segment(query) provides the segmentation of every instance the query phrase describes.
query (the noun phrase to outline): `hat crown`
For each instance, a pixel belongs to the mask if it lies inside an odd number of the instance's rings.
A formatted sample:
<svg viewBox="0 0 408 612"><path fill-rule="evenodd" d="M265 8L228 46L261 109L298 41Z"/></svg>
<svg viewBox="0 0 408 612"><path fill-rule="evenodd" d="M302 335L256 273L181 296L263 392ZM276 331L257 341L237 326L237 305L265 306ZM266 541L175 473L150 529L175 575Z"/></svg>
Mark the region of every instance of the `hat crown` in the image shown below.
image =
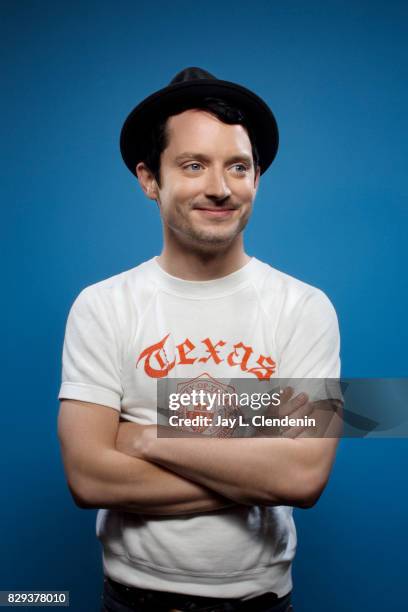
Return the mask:
<svg viewBox="0 0 408 612"><path fill-rule="evenodd" d="M148 159L151 143L151 132L159 123L170 116L180 113L182 109L201 108L196 102L200 102L205 98L219 98L227 104L240 110L245 118L249 132L249 127L255 139L262 175L275 158L278 149L279 135L276 120L271 110L263 100L252 91L239 84L219 79L207 71L197 66L189 66L180 71L175 75L167 86L151 94L137 105L130 113L123 124L120 136L120 149L124 162L130 171L137 177L136 167L139 162Z"/></svg>
<svg viewBox="0 0 408 612"><path fill-rule="evenodd" d="M201 79L211 79L213 80L217 78L207 71L198 67L188 67L177 73L175 77L170 81L170 85L187 81Z"/></svg>

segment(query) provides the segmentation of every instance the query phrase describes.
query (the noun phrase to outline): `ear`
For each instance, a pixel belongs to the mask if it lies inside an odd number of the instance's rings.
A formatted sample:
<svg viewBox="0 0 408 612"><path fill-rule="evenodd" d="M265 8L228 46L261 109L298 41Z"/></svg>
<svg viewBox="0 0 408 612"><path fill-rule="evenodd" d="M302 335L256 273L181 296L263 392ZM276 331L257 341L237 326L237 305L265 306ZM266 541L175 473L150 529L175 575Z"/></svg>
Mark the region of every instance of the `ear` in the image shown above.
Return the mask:
<svg viewBox="0 0 408 612"><path fill-rule="evenodd" d="M158 187L154 176L144 162L139 162L136 167L136 173L137 177L142 189L145 194L149 199L156 200L158 196Z"/></svg>

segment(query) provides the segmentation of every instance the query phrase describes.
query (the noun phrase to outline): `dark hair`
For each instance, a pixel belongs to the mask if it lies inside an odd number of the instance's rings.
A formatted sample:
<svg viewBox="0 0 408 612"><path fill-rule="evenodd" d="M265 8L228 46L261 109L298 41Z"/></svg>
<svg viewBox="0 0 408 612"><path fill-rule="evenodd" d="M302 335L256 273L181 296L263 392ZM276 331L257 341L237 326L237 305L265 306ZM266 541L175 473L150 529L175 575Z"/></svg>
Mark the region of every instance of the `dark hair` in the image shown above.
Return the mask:
<svg viewBox="0 0 408 612"><path fill-rule="evenodd" d="M160 179L160 159L162 153L168 145L169 140L169 136L167 128L167 120L171 117L192 108L202 110L206 110L215 115L218 119L227 124L241 124L247 131L251 144L255 170L259 165L259 155L256 146L255 138L251 128L243 112L239 109L229 105L222 99L213 97L207 97L192 105L191 102L179 105L168 114L161 118L158 123L154 126L150 134L150 139L147 145L147 152L143 160L146 165L153 174L159 187L161 186Z"/></svg>

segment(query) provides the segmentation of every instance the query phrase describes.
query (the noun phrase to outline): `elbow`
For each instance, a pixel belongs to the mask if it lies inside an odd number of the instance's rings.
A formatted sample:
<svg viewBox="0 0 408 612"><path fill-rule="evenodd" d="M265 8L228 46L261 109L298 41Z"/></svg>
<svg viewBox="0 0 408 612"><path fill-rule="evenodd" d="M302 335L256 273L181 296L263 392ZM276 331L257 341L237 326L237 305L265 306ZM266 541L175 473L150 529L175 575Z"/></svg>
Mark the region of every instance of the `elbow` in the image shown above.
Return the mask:
<svg viewBox="0 0 408 612"><path fill-rule="evenodd" d="M70 488L71 495L74 502L77 507L81 509L92 509L93 507L87 500L82 497L80 497Z"/></svg>
<svg viewBox="0 0 408 612"><path fill-rule="evenodd" d="M288 480L279 492L273 482L266 493L267 501L260 502L265 505L282 505L296 507L303 509L308 509L314 507L321 496L328 481L317 477L314 473L306 473L304 471L296 478L292 478L290 482Z"/></svg>
<svg viewBox="0 0 408 612"><path fill-rule="evenodd" d="M316 505L317 502L321 495L322 491L318 492L313 491L306 495L301 498L297 499L295 503L293 505L296 507L303 509L309 509Z"/></svg>
<svg viewBox="0 0 408 612"><path fill-rule="evenodd" d="M308 476L303 480L302 484L299 488L299 493L296 497L296 507L303 509L309 509L315 506L320 498L324 490L327 483L327 480L313 474Z"/></svg>
<svg viewBox="0 0 408 612"><path fill-rule="evenodd" d="M96 502L96 497L94 493L94 486L85 478L76 476L68 478L68 487L75 505L82 509L94 509L100 507Z"/></svg>

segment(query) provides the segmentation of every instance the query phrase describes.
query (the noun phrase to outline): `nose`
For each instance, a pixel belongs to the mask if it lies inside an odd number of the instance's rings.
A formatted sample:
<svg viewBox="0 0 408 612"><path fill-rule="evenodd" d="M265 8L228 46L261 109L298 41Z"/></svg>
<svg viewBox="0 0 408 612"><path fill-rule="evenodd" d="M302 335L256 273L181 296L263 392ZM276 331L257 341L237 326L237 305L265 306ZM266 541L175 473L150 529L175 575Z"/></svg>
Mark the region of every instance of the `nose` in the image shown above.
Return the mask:
<svg viewBox="0 0 408 612"><path fill-rule="evenodd" d="M221 201L225 199L231 195L231 190L224 174L221 170L214 168L207 171L207 177L205 188L205 193L207 197L212 199L216 201Z"/></svg>

